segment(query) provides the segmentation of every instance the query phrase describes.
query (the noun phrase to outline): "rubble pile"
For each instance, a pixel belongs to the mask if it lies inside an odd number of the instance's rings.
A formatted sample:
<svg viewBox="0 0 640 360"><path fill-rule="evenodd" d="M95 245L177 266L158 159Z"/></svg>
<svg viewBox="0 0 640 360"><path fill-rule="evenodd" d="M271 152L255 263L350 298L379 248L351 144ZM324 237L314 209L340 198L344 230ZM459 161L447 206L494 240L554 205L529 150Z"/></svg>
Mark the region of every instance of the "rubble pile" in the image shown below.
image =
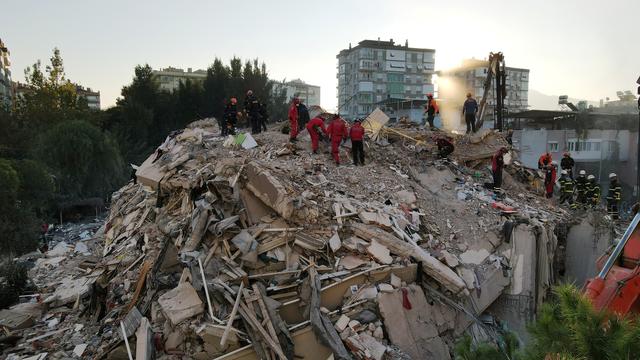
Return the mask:
<svg viewBox="0 0 640 360"><path fill-rule="evenodd" d="M219 137L213 121L203 119L172 135L137 170L137 179L113 194L110 213L102 228L92 236L90 250L49 254L32 269L32 276L39 277L40 298L10 310L12 315L30 318L30 323L3 325L14 338L2 355L7 358L59 359L63 358L126 359L174 358L207 359L335 358L344 359L449 359L455 339L466 331L490 337L496 333L479 317L500 295L535 296L534 304L542 301L554 277L553 260L556 248L554 228L567 214L531 193L494 193L481 185L487 174L454 161L437 159L431 144L409 144L392 136L367 143L367 166L334 166L326 153L311 154L305 132L297 144L288 144L287 136L274 131L225 139ZM470 143L461 158L475 150ZM348 160L348 143L340 155Z"/></svg>

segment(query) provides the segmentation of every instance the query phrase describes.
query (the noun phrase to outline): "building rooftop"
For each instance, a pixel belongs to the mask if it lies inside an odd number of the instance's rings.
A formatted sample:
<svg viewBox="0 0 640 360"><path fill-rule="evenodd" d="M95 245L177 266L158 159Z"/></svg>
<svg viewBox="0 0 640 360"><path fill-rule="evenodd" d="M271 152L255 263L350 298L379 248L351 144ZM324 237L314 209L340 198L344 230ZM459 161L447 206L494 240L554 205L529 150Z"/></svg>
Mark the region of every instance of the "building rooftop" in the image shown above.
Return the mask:
<svg viewBox="0 0 640 360"><path fill-rule="evenodd" d="M475 69L480 68L486 68L489 64L488 60L481 60L471 58L473 59L464 59L460 66L444 70L439 71L438 74L444 74ZM507 66L506 69L509 70L513 70L529 72L529 69L512 67Z"/></svg>
<svg viewBox="0 0 640 360"><path fill-rule="evenodd" d="M388 41L380 40L363 40L359 42L357 46L346 49L341 50L336 57L346 54L354 50L361 48L368 48L385 49L396 50L419 51L426 51L435 52L435 49L423 48L414 48L408 46L408 41L405 42L405 45L395 44L392 38Z"/></svg>

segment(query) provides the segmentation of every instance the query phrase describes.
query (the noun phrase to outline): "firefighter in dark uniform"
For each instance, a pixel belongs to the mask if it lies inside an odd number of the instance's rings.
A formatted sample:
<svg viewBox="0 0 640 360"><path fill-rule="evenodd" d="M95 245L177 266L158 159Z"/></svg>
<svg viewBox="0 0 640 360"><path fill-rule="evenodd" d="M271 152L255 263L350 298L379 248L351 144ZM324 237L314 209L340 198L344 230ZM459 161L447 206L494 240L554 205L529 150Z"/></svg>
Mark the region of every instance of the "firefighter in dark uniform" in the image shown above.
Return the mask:
<svg viewBox="0 0 640 360"><path fill-rule="evenodd" d="M258 99L253 94L252 90L248 90L245 99L244 108L245 112L249 118L252 134L256 134L261 132L260 111L260 104Z"/></svg>
<svg viewBox="0 0 640 360"><path fill-rule="evenodd" d="M610 180L609 187L607 197L607 209L609 216L610 214L613 220L617 220L619 217L619 206L621 199L621 194L622 190L615 173L612 173L608 175Z"/></svg>
<svg viewBox="0 0 640 360"><path fill-rule="evenodd" d="M585 207L587 203L587 187L588 181L586 177L586 170L580 170L579 174L575 180L576 200L571 208L576 208L579 206Z"/></svg>
<svg viewBox="0 0 640 360"><path fill-rule="evenodd" d="M590 175L587 177L586 194L587 202L591 208L597 207L600 202L600 198L601 190L599 185L596 181L594 175Z"/></svg>
<svg viewBox="0 0 640 360"><path fill-rule="evenodd" d="M267 104L262 102L260 102L259 114L260 116L260 123L262 130L262 131L266 132L267 130L267 124L269 117L268 113Z"/></svg>
<svg viewBox="0 0 640 360"><path fill-rule="evenodd" d="M237 119L237 98L231 98L225 107L224 114L224 118L225 122L222 131L222 136L235 135L235 130Z"/></svg>
<svg viewBox="0 0 640 360"><path fill-rule="evenodd" d="M569 176L568 170L561 170L561 178L559 179L560 189L561 192L559 201L560 205L567 203L568 205L572 206L573 204L574 182Z"/></svg>
<svg viewBox="0 0 640 360"><path fill-rule="evenodd" d="M573 179L573 169L575 165L575 160L571 157L569 152L565 152L561 161L561 169L567 171L570 178Z"/></svg>

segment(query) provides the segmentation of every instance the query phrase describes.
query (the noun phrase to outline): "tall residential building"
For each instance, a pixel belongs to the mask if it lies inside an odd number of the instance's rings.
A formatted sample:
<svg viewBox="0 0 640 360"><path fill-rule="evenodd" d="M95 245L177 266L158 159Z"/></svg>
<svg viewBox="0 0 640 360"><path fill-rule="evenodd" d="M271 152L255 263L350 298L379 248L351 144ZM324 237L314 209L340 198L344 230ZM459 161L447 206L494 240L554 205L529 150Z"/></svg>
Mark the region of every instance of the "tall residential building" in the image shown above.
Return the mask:
<svg viewBox="0 0 640 360"><path fill-rule="evenodd" d="M184 83L188 80L195 82L203 81L206 77L206 70L198 70L192 71L192 68L188 68L187 71L179 68L168 67L160 70L153 70L153 74L160 86L160 90L170 92L172 92L178 89L180 83Z"/></svg>
<svg viewBox="0 0 640 360"><path fill-rule="evenodd" d="M11 104L12 96L12 86L10 65L11 65L9 57L10 53L8 49L0 38L0 104L9 105Z"/></svg>
<svg viewBox="0 0 640 360"><path fill-rule="evenodd" d="M94 91L90 88L85 88L79 85L76 85L77 98L84 98L87 102L88 107L93 110L100 110L100 91Z"/></svg>
<svg viewBox="0 0 640 360"><path fill-rule="evenodd" d="M434 72L435 56L435 50L423 48L410 48L407 41L404 46L396 45L392 39L388 41L372 40L361 40L357 46L342 50L337 56L338 62L338 105L340 113L345 117L349 119L366 116L379 105L393 100L400 101L422 100L426 98L427 93L433 92L432 76Z"/></svg>
<svg viewBox="0 0 640 360"><path fill-rule="evenodd" d="M310 106L319 106L320 104L321 96L320 87L315 85L311 85L306 83L300 79L294 79L294 80L287 82L283 84L276 84L273 90L279 91L283 88L286 92L287 102L296 97L303 101L305 105Z"/></svg>
<svg viewBox="0 0 640 360"><path fill-rule="evenodd" d="M479 102L484 93L484 84L487 76L488 66L488 61L484 60L471 59L463 60L460 67L442 71L438 74L445 76L456 78L462 83L464 93L470 92ZM529 69L506 67L506 97L504 101L504 106L508 113L515 113L527 110L528 106ZM487 109L485 113L485 123L493 122L494 117L494 110L496 102L495 95L495 79L487 97Z"/></svg>

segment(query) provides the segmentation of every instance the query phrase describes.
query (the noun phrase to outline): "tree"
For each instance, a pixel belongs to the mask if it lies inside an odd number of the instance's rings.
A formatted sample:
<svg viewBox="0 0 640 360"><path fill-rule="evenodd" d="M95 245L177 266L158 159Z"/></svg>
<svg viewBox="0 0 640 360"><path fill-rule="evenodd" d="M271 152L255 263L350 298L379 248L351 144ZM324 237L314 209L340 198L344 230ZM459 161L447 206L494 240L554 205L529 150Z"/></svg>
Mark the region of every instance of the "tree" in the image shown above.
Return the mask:
<svg viewBox="0 0 640 360"><path fill-rule="evenodd" d="M34 249L36 245L37 228L37 222L35 218L28 208L19 203L18 196L20 185L20 178L18 173L13 167L10 161L5 159L0 159L0 235L0 253L20 254Z"/></svg>
<svg viewBox="0 0 640 360"><path fill-rule="evenodd" d="M217 118L222 118L224 110L225 102L227 99L229 91L230 76L230 72L229 68L225 67L221 60L215 57L214 63L207 69L207 75L203 83L203 112L202 110L203 115L208 117L213 116Z"/></svg>
<svg viewBox="0 0 640 360"><path fill-rule="evenodd" d="M637 358L640 353L640 324L636 321L631 321L606 311L597 311L574 285L563 285L555 288L554 292L556 299L544 304L536 321L528 328L533 340L525 347L523 358L532 360L537 359L593 359L612 360Z"/></svg>
<svg viewBox="0 0 640 360"><path fill-rule="evenodd" d="M96 127L85 121L77 120L71 120L59 124L42 135L36 150L37 157L44 160L48 164L55 176L59 192L58 200L73 200L78 198L95 196L104 197L117 188L126 178L124 171L125 167L116 144L107 134L103 133Z"/></svg>

